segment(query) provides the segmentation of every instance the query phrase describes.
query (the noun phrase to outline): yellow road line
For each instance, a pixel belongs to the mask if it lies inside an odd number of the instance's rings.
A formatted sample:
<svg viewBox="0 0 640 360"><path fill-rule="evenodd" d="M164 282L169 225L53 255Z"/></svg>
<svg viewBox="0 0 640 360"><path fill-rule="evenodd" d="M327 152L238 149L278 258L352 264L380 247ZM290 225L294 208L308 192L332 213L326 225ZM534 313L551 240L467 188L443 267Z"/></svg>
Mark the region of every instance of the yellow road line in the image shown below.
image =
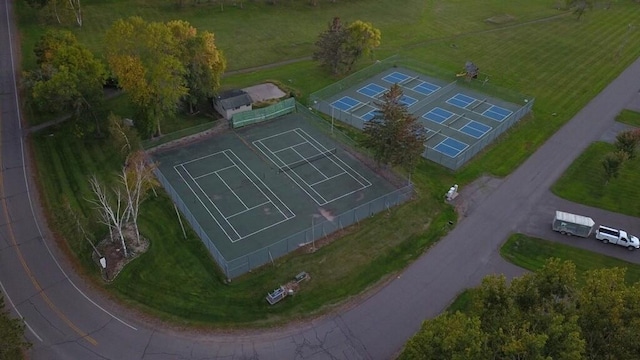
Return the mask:
<svg viewBox="0 0 640 360"><path fill-rule="evenodd" d="M96 347L98 342L75 325L50 299L46 294L33 274L27 264L17 243L10 218L7 216L9 213L5 196L4 195L4 178L2 173L0 171L0 196L8 227L9 232L9 236L18 256L19 260L30 279L33 285L45 302L57 316L81 337ZM1 145L0 148L0 165L2 162L2 158ZM2 133L0 127L0 138Z"/></svg>

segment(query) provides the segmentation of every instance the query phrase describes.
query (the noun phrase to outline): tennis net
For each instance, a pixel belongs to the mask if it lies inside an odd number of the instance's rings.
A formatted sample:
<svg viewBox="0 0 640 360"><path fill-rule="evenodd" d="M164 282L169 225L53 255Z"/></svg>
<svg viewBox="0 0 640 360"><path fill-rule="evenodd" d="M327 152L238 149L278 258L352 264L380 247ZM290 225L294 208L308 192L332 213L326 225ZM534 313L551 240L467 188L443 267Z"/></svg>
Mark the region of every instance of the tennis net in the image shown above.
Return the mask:
<svg viewBox="0 0 640 360"><path fill-rule="evenodd" d="M329 157L337 153L337 148L333 148L328 150L309 157L294 162L286 165L284 165L278 168L278 172L281 173L291 170L303 165L320 159Z"/></svg>

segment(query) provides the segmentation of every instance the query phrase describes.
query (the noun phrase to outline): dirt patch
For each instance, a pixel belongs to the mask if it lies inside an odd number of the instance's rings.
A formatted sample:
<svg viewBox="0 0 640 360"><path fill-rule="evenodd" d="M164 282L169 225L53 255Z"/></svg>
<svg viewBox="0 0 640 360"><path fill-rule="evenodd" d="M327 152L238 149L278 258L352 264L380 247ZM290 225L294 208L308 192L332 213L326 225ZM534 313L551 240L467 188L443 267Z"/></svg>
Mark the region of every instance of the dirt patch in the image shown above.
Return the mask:
<svg viewBox="0 0 640 360"><path fill-rule="evenodd" d="M287 95L284 91L283 91L276 85L272 83L266 83L252 86L241 89L248 93L251 98L253 103L260 103L271 100L275 99L279 99Z"/></svg>
<svg viewBox="0 0 640 360"><path fill-rule="evenodd" d="M126 257L120 240L115 232L110 237L109 235L96 246L100 254L102 254L106 261L106 267L102 272L103 279L107 282L113 281L124 267L127 264L147 251L149 246L149 241L141 235L137 241L135 231L132 225L127 225L123 231L128 253ZM93 259L101 268L98 255L94 252Z"/></svg>

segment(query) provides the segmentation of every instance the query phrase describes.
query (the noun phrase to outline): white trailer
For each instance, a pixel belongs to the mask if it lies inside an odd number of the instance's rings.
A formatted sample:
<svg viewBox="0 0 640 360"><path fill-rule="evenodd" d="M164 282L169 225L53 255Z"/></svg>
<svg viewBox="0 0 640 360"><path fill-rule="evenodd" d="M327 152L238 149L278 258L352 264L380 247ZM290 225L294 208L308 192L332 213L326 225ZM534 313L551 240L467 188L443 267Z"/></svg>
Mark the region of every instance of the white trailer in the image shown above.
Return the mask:
<svg viewBox="0 0 640 360"><path fill-rule="evenodd" d="M587 237L591 234L595 224L594 220L589 217L578 215L560 211L556 211L556 213L552 223L552 229L566 235L574 235L583 237Z"/></svg>

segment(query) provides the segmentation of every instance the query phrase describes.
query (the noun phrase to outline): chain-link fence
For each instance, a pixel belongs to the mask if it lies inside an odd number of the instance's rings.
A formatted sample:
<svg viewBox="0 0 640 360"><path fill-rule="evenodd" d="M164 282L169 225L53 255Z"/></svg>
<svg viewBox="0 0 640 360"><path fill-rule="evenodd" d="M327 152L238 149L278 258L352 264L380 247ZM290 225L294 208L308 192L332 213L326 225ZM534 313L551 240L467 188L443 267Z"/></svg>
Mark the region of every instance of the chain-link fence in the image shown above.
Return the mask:
<svg viewBox="0 0 640 360"><path fill-rule="evenodd" d="M477 78L457 77L454 72L445 70L399 55L395 55L372 65L353 74L310 95L310 105L314 109L330 116L331 123L337 120L359 129L364 129L365 115L378 106L365 102L363 106L356 106L348 110L343 110L331 105L338 95L351 88L391 68L405 68L440 80L451 81L440 88L436 93L425 98L408 107L409 111L413 113L433 104L442 103L445 96L451 96L455 91L486 94L496 99L499 104L509 104L509 108L515 111L496 126L492 126L492 130L480 139L475 141L455 157L450 156L426 146L422 156L453 170L457 170L500 135L526 115L531 112L535 100L517 92L497 86L489 82L489 76L480 72ZM520 106L516 111L514 105Z"/></svg>
<svg viewBox="0 0 640 360"><path fill-rule="evenodd" d="M413 194L413 186L409 184L390 193L347 211L329 220L323 219L312 220L308 229L294 234L263 248L231 260L226 259L217 248L180 197L160 170L156 169L155 174L160 182L185 218L200 238L214 259L228 278L234 278L275 260L305 245L310 245L334 232L359 222L377 213L384 211L409 200Z"/></svg>
<svg viewBox="0 0 640 360"><path fill-rule="evenodd" d="M433 149L429 147L425 147L423 157L433 161L453 170L457 170L479 152L487 146L494 140L531 111L531 107L535 104L533 99L512 114L478 141L471 145L454 158L450 157L439 151Z"/></svg>

